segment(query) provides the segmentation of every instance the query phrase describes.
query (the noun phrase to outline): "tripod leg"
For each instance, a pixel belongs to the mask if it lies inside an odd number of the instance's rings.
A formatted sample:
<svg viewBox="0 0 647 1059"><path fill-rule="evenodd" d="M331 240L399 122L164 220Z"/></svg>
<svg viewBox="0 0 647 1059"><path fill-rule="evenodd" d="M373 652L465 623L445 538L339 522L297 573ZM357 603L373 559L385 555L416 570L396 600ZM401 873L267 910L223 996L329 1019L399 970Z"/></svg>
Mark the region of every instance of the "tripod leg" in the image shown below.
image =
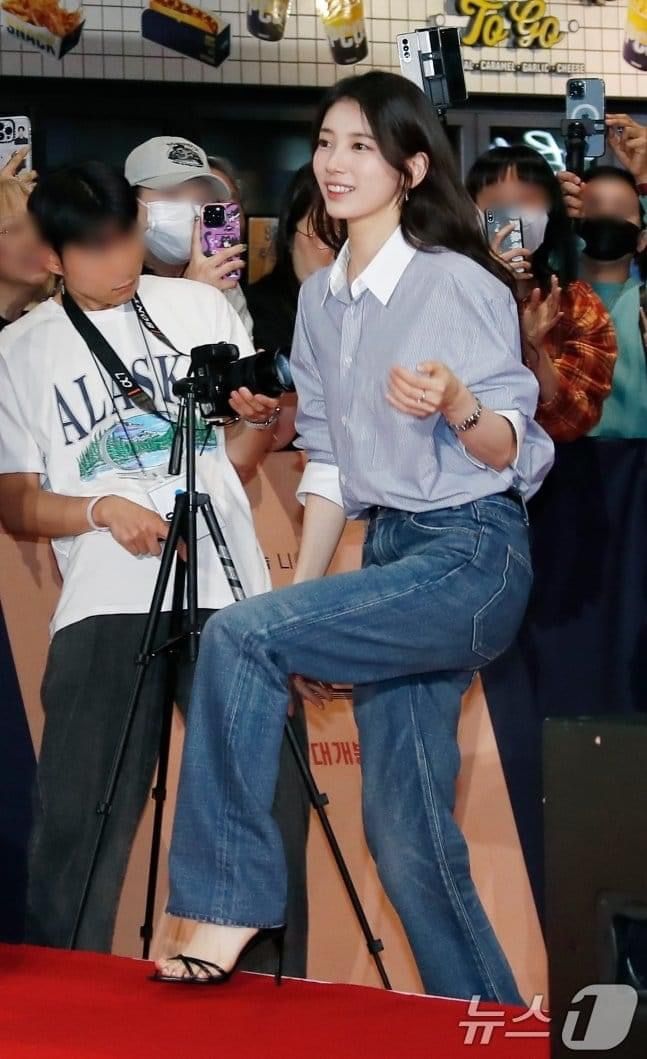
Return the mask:
<svg viewBox="0 0 647 1059"><path fill-rule="evenodd" d="M136 674L120 736L111 765L104 796L95 809L98 819L95 839L69 943L71 949L76 947L80 927L97 863L105 828L111 811L119 775L121 771L129 737L149 662L163 602L179 540L184 516L184 499L182 494L177 501L167 540L164 547L151 607L136 661Z"/></svg>
<svg viewBox="0 0 647 1059"><path fill-rule="evenodd" d="M245 598L245 594L229 550L217 520L210 497L202 495L201 506L209 531L235 600L239 601Z"/></svg>
<svg viewBox="0 0 647 1059"><path fill-rule="evenodd" d="M164 808L166 799L168 767L178 669L177 654L179 647L178 639L181 632L186 574L186 564L178 558L176 565L170 628L169 634L171 645L169 652L165 687L162 726L160 738L157 773L152 795L155 804L151 843L145 912L145 918L140 930L140 935L143 940L143 958L148 960L154 927L155 906Z"/></svg>
<svg viewBox="0 0 647 1059"><path fill-rule="evenodd" d="M325 810L328 800L327 795L319 791L308 762L304 755L295 732L292 719L288 718L286 725L286 734L306 786L310 799L322 825L324 832L367 944L368 951L372 955L382 982L387 991L392 988L380 955L384 947L382 941L374 937L356 889L333 830Z"/></svg>

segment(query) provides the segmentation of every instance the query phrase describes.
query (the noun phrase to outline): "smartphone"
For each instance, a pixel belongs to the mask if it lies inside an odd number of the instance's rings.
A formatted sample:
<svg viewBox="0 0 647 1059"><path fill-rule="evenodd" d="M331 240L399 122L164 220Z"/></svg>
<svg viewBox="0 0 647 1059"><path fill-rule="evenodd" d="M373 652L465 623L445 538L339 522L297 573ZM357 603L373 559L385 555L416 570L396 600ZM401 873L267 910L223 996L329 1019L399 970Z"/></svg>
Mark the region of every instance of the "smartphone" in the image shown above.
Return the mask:
<svg viewBox="0 0 647 1059"><path fill-rule="evenodd" d="M605 81L600 78L572 78L567 81L566 90L566 121L590 119L585 126L586 138L586 146L585 153L587 158L595 158L602 157L606 151L605 104Z"/></svg>
<svg viewBox="0 0 647 1059"><path fill-rule="evenodd" d="M201 214L201 234L202 248L205 255L210 256L225 248L241 244L241 228L240 207L238 203L229 202L207 204L202 207ZM240 270L235 270L228 274L228 278L239 280L241 275Z"/></svg>
<svg viewBox="0 0 647 1059"><path fill-rule="evenodd" d="M484 213L485 217L486 233L487 241L491 244L498 233L505 227L511 224L514 226L511 232L502 240L499 250L500 254L515 249L523 249L523 225L520 217L509 210L497 209L486 209Z"/></svg>
<svg viewBox="0 0 647 1059"><path fill-rule="evenodd" d="M0 169L22 148L28 146L29 152L22 168L29 170L32 169L31 134L31 125L29 119L25 116L11 116L0 118Z"/></svg>
<svg viewBox="0 0 647 1059"><path fill-rule="evenodd" d="M464 103L468 98L463 67L459 30L451 27L436 28L430 27L398 35L396 39L401 74L417 85L428 97L436 107L442 110Z"/></svg>

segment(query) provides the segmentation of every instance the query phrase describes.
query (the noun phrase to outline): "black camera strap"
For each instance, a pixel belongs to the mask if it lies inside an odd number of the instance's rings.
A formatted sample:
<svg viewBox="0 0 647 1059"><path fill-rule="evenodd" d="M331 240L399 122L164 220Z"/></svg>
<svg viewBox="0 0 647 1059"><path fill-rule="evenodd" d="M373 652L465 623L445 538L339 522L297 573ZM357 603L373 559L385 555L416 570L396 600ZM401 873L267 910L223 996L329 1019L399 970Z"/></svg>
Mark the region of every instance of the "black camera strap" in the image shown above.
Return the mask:
<svg viewBox="0 0 647 1059"><path fill-rule="evenodd" d="M84 340L89 349L118 387L122 395L144 412L160 415L152 399L132 377L121 359L101 332L92 322L70 295L65 288L62 293L62 305L71 323ZM177 354L181 355L174 345L154 322L136 293L132 300L133 307L142 326Z"/></svg>
<svg viewBox="0 0 647 1059"><path fill-rule="evenodd" d="M133 307L138 317L140 324L151 334L179 356L183 355L159 327L155 323L142 302L137 292L133 297L132 301Z"/></svg>

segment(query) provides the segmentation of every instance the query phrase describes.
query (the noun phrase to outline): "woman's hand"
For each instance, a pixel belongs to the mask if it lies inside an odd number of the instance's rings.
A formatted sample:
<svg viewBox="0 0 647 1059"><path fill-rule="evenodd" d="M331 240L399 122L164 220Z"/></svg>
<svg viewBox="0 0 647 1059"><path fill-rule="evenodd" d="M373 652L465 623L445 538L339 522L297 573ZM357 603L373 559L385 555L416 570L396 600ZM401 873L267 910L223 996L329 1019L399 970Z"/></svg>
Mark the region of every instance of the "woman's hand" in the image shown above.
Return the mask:
<svg viewBox="0 0 647 1059"><path fill-rule="evenodd" d="M245 249L244 243L226 248L208 257L202 250L200 224L199 218L196 218L193 234L191 259L184 273L184 278L206 283L222 291L233 289L238 285L238 279L228 277L230 273L244 268L245 263L240 255Z"/></svg>
<svg viewBox="0 0 647 1059"><path fill-rule="evenodd" d="M268 420L279 408L276 398L252 393L248 388L244 387L232 392L230 396L230 405L241 419L251 422L262 423Z"/></svg>
<svg viewBox="0 0 647 1059"><path fill-rule="evenodd" d="M557 278L554 274L551 279L551 288L549 293L543 301L540 288L534 289L522 312L522 318L523 332L527 349L527 354L526 358L528 365L532 370L536 370L540 350L546 337L564 315L560 308L562 291Z"/></svg>
<svg viewBox="0 0 647 1059"><path fill-rule="evenodd" d="M435 361L421 363L414 373L400 366L393 367L390 373L387 400L394 408L418 418L423 419L438 412L445 413L455 404L465 388L461 382L446 365Z"/></svg>
<svg viewBox="0 0 647 1059"><path fill-rule="evenodd" d="M291 675L291 691L295 693L300 697L316 706L319 710L324 710L329 703L347 696L350 690L348 685L331 684L298 675ZM291 694L291 702L289 710L290 715L294 715L294 696Z"/></svg>
<svg viewBox="0 0 647 1059"><path fill-rule="evenodd" d="M607 115L605 120L609 133L609 143L617 159L631 174L639 185L647 182L647 127L641 125L629 116L625 114Z"/></svg>
<svg viewBox="0 0 647 1059"><path fill-rule="evenodd" d="M582 192L582 179L577 175L568 171L561 171L557 175L568 216L573 219L580 219L583 213Z"/></svg>
<svg viewBox="0 0 647 1059"><path fill-rule="evenodd" d="M18 149L0 169L0 180L17 180L29 193L33 188L37 179L37 175L35 171L31 170L21 170L31 149L29 144Z"/></svg>
<svg viewBox="0 0 647 1059"><path fill-rule="evenodd" d="M501 243L515 230L515 225L511 223L502 228L495 236L490 246L492 252L512 274L515 279L520 280L532 279L532 252L522 247L501 252Z"/></svg>

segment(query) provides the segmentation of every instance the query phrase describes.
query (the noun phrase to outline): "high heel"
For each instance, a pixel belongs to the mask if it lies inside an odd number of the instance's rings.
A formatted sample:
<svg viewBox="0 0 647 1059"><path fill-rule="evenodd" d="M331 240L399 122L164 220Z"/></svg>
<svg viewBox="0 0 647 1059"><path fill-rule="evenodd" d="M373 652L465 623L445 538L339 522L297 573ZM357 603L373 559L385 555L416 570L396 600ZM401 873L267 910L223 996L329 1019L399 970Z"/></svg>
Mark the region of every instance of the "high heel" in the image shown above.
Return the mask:
<svg viewBox="0 0 647 1059"><path fill-rule="evenodd" d="M180 961L188 973L181 977L165 975L158 970L151 976L151 980L166 983L192 985L223 985L233 977L244 957L266 940L272 940L276 950L276 967L274 978L276 986L281 986L283 974L283 961L286 926L262 929L250 939L241 951L231 969L226 971L214 962L182 954L178 954L170 959ZM195 970L203 972L203 974L197 974Z"/></svg>

